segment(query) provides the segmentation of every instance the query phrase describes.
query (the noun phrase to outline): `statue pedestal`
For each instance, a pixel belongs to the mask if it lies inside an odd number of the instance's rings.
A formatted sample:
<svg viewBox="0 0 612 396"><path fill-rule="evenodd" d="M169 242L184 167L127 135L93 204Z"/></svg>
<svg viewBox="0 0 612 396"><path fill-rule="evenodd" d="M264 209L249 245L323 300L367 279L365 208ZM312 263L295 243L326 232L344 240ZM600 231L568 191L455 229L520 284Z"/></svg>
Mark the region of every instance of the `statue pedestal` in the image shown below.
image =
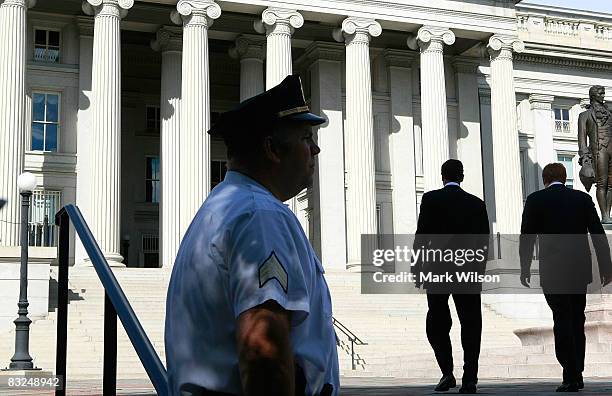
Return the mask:
<svg viewBox="0 0 612 396"><path fill-rule="evenodd" d="M586 353L584 377L607 377L612 376L612 295L610 290L612 285L608 285L605 290L597 294L588 294L585 312L586 320L585 326L586 346ZM550 367L558 366L555 357L554 335L552 325L519 329L513 331L520 340L522 345L521 355L528 366L532 362L544 363ZM534 363L533 369L535 377L554 371L546 370Z"/></svg>
<svg viewBox="0 0 612 396"><path fill-rule="evenodd" d="M608 322L612 323L612 295L606 294L597 294L593 295L587 295L587 306L585 310L586 320L588 322ZM606 289L610 288L608 286Z"/></svg>

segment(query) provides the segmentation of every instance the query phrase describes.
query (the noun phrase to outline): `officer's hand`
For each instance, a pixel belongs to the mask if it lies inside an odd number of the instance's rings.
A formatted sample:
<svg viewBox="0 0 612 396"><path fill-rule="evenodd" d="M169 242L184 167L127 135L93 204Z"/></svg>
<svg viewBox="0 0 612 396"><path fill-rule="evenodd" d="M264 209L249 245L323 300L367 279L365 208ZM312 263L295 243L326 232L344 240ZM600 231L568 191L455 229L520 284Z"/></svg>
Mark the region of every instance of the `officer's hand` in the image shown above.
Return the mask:
<svg viewBox="0 0 612 396"><path fill-rule="evenodd" d="M521 274L520 276L520 280L522 285L528 288L530 288L530 274Z"/></svg>

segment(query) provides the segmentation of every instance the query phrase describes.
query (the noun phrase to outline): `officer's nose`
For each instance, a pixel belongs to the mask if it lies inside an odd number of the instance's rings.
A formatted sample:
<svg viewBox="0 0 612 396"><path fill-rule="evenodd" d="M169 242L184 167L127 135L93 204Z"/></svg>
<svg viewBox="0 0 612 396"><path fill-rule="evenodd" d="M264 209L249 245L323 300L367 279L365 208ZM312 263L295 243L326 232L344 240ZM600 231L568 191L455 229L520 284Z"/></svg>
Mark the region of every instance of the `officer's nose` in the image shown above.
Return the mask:
<svg viewBox="0 0 612 396"><path fill-rule="evenodd" d="M318 155L321 151L320 147L315 143L313 142L311 145L310 149L311 149L312 156L314 156Z"/></svg>

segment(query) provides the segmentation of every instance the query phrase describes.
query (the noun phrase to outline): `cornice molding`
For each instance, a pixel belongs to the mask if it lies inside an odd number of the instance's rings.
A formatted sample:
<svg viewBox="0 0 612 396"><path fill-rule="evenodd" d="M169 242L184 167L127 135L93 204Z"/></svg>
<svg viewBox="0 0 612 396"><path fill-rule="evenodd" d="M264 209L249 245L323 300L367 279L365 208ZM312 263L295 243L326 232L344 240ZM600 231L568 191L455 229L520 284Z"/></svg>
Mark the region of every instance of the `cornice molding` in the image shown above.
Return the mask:
<svg viewBox="0 0 612 396"><path fill-rule="evenodd" d="M339 62L345 61L345 46L339 43L315 41L306 48L303 55L298 58L295 63L306 67L310 67L314 63L320 60Z"/></svg>
<svg viewBox="0 0 612 396"><path fill-rule="evenodd" d="M480 60L476 58L471 58L457 57L450 61L456 73L476 74L480 65Z"/></svg>
<svg viewBox="0 0 612 396"><path fill-rule="evenodd" d="M531 106L531 109L536 110L552 110L552 104L554 101L555 97L551 95L539 94L530 94L528 99Z"/></svg>
<svg viewBox="0 0 612 396"><path fill-rule="evenodd" d="M239 35L235 41L235 45L228 50L228 54L234 59L256 59L263 60L265 57L266 40L263 36L249 35Z"/></svg>
<svg viewBox="0 0 612 396"><path fill-rule="evenodd" d="M75 19L75 24L77 27L80 36L93 37L94 33L94 20L92 17L84 16L77 16Z"/></svg>
<svg viewBox="0 0 612 396"><path fill-rule="evenodd" d="M515 62L534 63L565 68L580 69L586 69L600 71L612 71L612 63L603 63L585 60L566 58L561 58L525 53L515 55Z"/></svg>
<svg viewBox="0 0 612 396"><path fill-rule="evenodd" d="M412 68L415 62L418 58L418 53L412 51L389 49L385 49L382 53L388 67Z"/></svg>
<svg viewBox="0 0 612 396"><path fill-rule="evenodd" d="M169 51L182 52L182 30L180 27L172 26L164 26L158 30L156 34L156 39L151 41L150 45L153 50L163 52Z"/></svg>

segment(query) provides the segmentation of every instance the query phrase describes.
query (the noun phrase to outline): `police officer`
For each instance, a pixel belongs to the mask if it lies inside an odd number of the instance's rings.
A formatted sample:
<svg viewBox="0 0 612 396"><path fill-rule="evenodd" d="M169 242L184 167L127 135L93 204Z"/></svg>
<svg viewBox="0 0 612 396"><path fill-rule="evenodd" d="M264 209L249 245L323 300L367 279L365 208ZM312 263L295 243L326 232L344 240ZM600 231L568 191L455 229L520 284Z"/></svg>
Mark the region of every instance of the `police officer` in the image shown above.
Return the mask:
<svg viewBox="0 0 612 396"><path fill-rule="evenodd" d="M339 388L338 361L329 290L323 276L324 270L296 217L283 202L293 197L312 183L315 159L320 150L313 140L312 126L324 123L324 119L311 113L305 102L299 77L290 75L282 83L268 91L246 101L233 110L223 114L208 134L224 138L228 152L228 171L223 182L214 188L194 218L181 243L170 281L167 300L165 344L170 393L174 395L337 395Z"/></svg>

